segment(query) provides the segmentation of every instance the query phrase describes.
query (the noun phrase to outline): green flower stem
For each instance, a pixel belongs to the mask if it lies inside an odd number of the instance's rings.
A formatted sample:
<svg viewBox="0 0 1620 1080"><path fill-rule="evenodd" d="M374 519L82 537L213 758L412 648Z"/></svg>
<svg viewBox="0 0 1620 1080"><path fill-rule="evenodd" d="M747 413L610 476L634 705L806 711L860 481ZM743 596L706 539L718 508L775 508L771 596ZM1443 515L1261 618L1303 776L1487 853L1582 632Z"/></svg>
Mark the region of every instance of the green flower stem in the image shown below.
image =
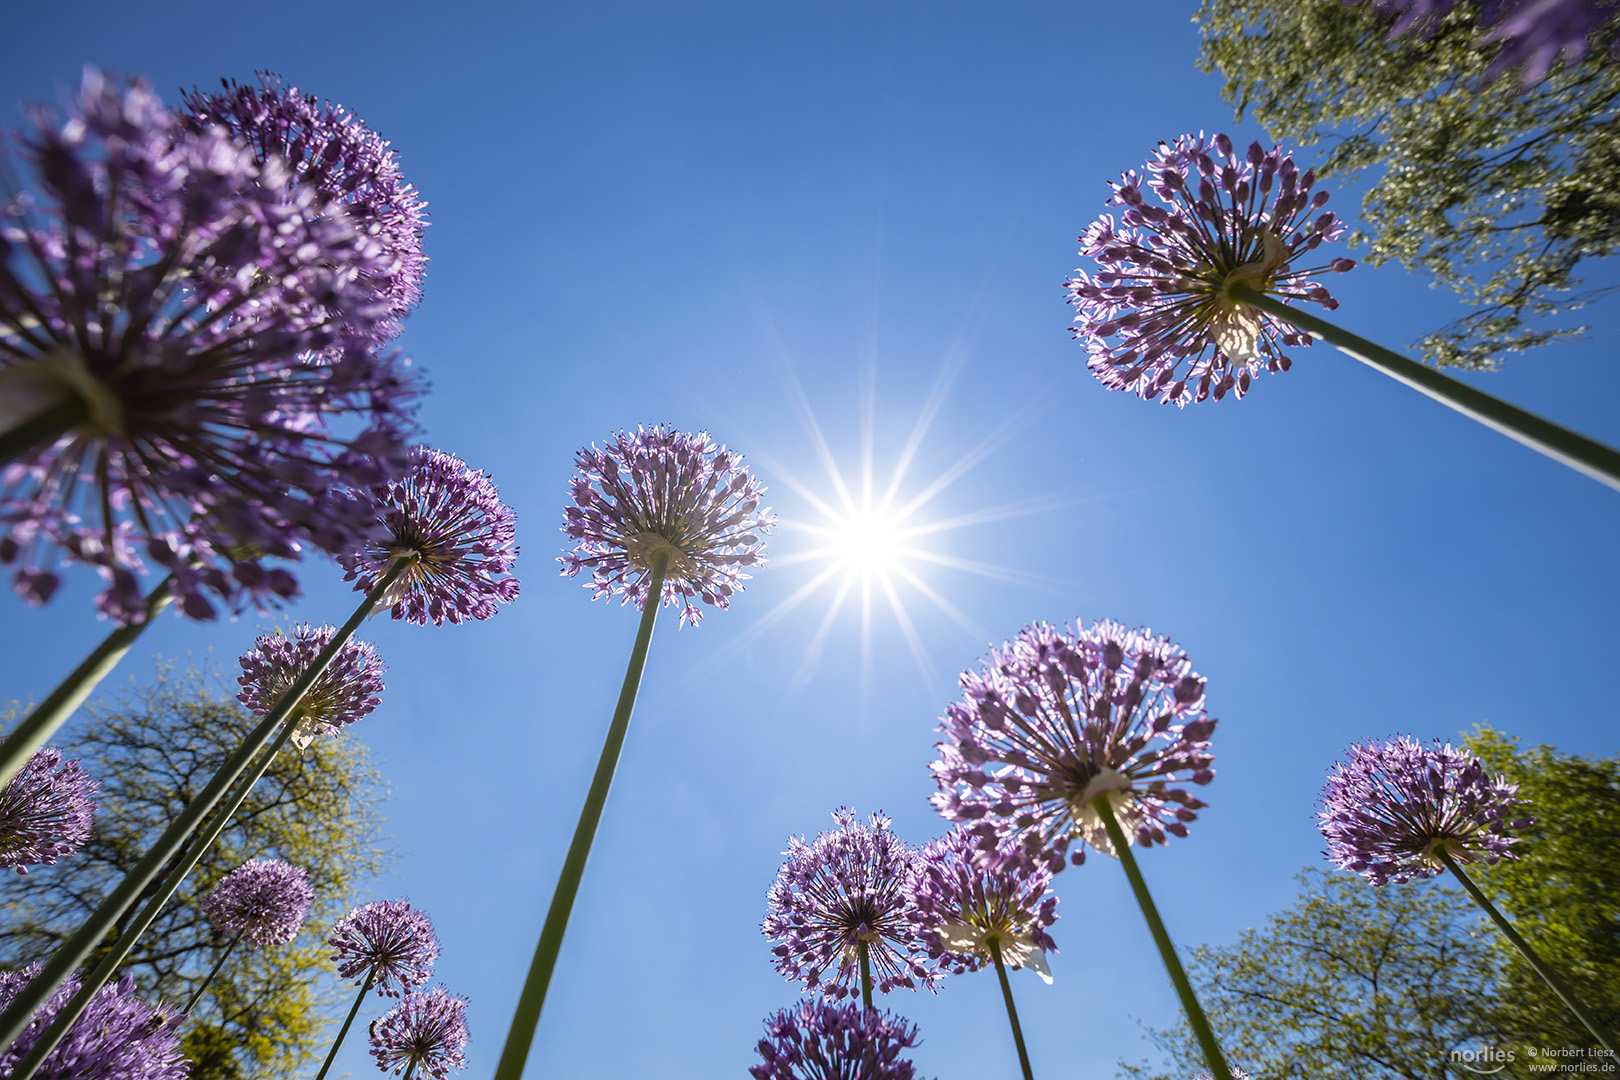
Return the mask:
<svg viewBox="0 0 1620 1080"><path fill-rule="evenodd" d="M1435 852L1446 867L1553 991L1562 1002L1581 1022L1611 1055L1617 1053L1616 1041L1578 999L1551 966L1546 963L1465 873L1443 846L1436 846Z"/></svg>
<svg viewBox="0 0 1620 1080"><path fill-rule="evenodd" d="M1000 947L999 940L996 936L989 936L988 943L996 968L1020 1063L1024 1080L1034 1080L1014 1002Z"/></svg>
<svg viewBox="0 0 1620 1080"><path fill-rule="evenodd" d="M1100 816L1115 852L1123 866L1195 1036L1211 1069L1211 1076L1216 1078L1231 1077L1232 1073L1222 1054L1213 1032L1199 1004L1142 876L1127 839L1114 814L1107 794L1094 800L1091 804Z"/></svg>
<svg viewBox="0 0 1620 1080"><path fill-rule="evenodd" d="M362 1004L370 990L376 975L375 965L369 973L344 1022L321 1068L317 1074L315 1080L324 1080Z"/></svg>
<svg viewBox="0 0 1620 1080"><path fill-rule="evenodd" d="M71 394L35 416L0 434L0 466L39 447L48 446L63 434L89 418L88 404L77 394Z"/></svg>
<svg viewBox="0 0 1620 1080"><path fill-rule="evenodd" d="M246 925L239 931L223 951L211 970L198 988L187 1002L182 1012L189 1016L202 996L229 956L246 932Z"/></svg>
<svg viewBox="0 0 1620 1080"><path fill-rule="evenodd" d="M34 1013L76 968L86 960L176 855L204 817L211 812L269 742L357 628L374 609L412 559L398 559L389 567L346 623L259 723L203 789L168 827L157 842L96 909L87 921L68 939L0 1015L0 1047L9 1046L24 1029ZM11 1080L25 1080L20 1071Z"/></svg>
<svg viewBox="0 0 1620 1080"><path fill-rule="evenodd" d="M1620 452L1478 390L1465 383L1351 333L1256 290L1239 280L1228 285L1226 294L1333 345L1341 351L1457 411L1537 451L1615 489L1620 489Z"/></svg>
<svg viewBox="0 0 1620 1080"><path fill-rule="evenodd" d="M858 952L860 971L863 1005L866 1010L871 1010L873 1006L872 999L872 985L870 973L869 950L869 945L866 939L862 938L858 940Z"/></svg>
<svg viewBox="0 0 1620 1080"><path fill-rule="evenodd" d="M647 579L648 589L635 642L608 733L551 901L500 1059L494 1073L494 1080L517 1080L522 1076L572 909L625 738L638 691L660 601L668 560L668 551L658 551Z"/></svg>
<svg viewBox="0 0 1620 1080"><path fill-rule="evenodd" d="M401 1080L411 1080L417 1061L414 1057L407 1063L407 1068Z"/></svg>
<svg viewBox="0 0 1620 1080"><path fill-rule="evenodd" d="M173 599L171 575L160 583L146 596L144 620L113 630L95 650L0 743L0 788L7 784L21 769L32 755L45 745L67 719L129 650L135 641Z"/></svg>

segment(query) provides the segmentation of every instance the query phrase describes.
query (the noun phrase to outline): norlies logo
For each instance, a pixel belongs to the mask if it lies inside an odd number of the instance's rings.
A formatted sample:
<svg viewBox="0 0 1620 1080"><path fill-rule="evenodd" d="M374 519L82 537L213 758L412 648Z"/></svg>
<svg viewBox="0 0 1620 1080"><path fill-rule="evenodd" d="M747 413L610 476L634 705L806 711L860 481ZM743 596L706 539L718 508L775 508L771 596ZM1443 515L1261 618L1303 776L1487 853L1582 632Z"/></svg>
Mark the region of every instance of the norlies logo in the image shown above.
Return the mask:
<svg viewBox="0 0 1620 1080"><path fill-rule="evenodd" d="M1487 1046L1476 1048L1456 1048L1451 1050L1449 1056L1450 1062L1470 1072L1485 1075L1501 1072L1507 1064L1515 1060L1515 1053L1512 1049L1502 1050Z"/></svg>

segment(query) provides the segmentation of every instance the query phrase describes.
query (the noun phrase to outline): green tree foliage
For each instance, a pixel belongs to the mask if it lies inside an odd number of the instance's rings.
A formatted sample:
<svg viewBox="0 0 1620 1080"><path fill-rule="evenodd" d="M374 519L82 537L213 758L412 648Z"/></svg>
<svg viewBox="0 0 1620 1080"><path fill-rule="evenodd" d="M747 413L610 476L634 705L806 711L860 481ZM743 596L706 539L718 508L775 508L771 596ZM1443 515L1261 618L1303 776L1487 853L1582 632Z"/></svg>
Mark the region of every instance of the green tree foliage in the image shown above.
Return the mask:
<svg viewBox="0 0 1620 1080"><path fill-rule="evenodd" d="M1201 66L1225 77L1224 96L1281 142L1330 143L1318 171L1348 180L1367 170L1373 184L1363 203L1364 226L1350 236L1374 265L1393 260L1428 273L1478 308L1417 342L1431 362L1473 368L1495 367L1503 354L1578 335L1583 328L1554 317L1581 309L1603 289L1586 288L1575 273L1582 260L1608 256L1620 245L1620 65L1591 61L1571 70L1559 70L1527 93L1510 76L1484 89L1479 80L1493 53L1474 46L1481 34L1477 5L1460 3L1427 40L1414 33L1391 43L1370 2L1347 8L1337 0L1204 0L1195 18L1203 37Z"/></svg>
<svg viewBox="0 0 1620 1080"><path fill-rule="evenodd" d="M359 891L392 860L380 845L378 804L387 794L361 743L348 736L317 739L302 758L288 747L270 767L243 807L134 951L123 970L136 977L145 995L181 1005L189 998L228 942L212 931L198 902L225 874L252 857L279 857L305 868L316 895L302 934L286 947L261 949L239 944L194 1011L184 1037L195 1080L298 1077L325 1043L325 1017L336 1009L337 988L319 974L329 968L322 941L332 922L359 899ZM0 928L0 965L16 967L46 956L71 933L198 792L256 722L230 698L218 694L206 673L160 665L157 680L113 705L90 709L63 752L78 757L100 785L94 837L79 854L6 883L4 924Z"/></svg>

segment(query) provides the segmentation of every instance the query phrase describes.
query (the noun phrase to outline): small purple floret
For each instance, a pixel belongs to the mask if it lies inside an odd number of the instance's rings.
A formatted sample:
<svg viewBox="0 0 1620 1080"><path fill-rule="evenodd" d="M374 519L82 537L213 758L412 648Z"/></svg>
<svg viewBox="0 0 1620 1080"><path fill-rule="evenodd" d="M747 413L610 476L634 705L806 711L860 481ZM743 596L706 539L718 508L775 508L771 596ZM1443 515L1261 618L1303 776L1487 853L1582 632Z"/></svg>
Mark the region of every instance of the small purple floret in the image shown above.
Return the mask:
<svg viewBox="0 0 1620 1080"><path fill-rule="evenodd" d="M906 885L917 864L917 851L890 831L890 819L877 812L865 824L858 821L853 810L841 807L832 814L837 829L820 833L811 844L798 837L789 839L788 856L768 894L768 913L760 929L772 942L776 969L784 976L834 1000L860 992L859 944L865 941L874 988L885 993L899 986L915 990L917 981L932 990L942 974L928 963L923 940L912 922Z"/></svg>
<svg viewBox="0 0 1620 1080"><path fill-rule="evenodd" d="M763 1063L749 1068L753 1080L914 1080L916 1073L913 1063L899 1052L918 1045L916 1026L891 1013L874 1009L867 1010L854 1003L839 1006L816 998L766 1018L765 1036L756 1046Z"/></svg>
<svg viewBox="0 0 1620 1080"><path fill-rule="evenodd" d="M284 944L297 936L315 894L304 870L281 859L251 859L224 877L203 900L202 907L212 926L223 935L234 939L239 935L255 946L263 947Z"/></svg>
<svg viewBox="0 0 1620 1080"><path fill-rule="evenodd" d="M1106 387L1181 406L1233 393L1241 399L1259 371L1286 371L1291 364L1282 347L1310 345L1311 337L1227 296L1228 285L1238 282L1288 302L1311 301L1331 310L1338 304L1312 274L1349 271L1355 262L1341 257L1305 270L1296 265L1307 252L1342 235L1346 226L1324 207L1329 194L1311 191L1317 179L1313 170L1300 175L1289 154L1253 143L1241 154L1225 134L1207 141L1201 133L1160 144L1141 177L1133 170L1114 183L1108 205L1126 207L1117 225L1112 215L1101 215L1080 239L1083 254L1096 261L1095 276L1080 269L1068 283L1069 302L1077 308L1073 333L1087 347L1089 369Z"/></svg>
<svg viewBox="0 0 1620 1080"><path fill-rule="evenodd" d="M1329 847L1323 854L1338 868L1362 874L1374 885L1428 878L1445 870L1436 852L1442 849L1458 863L1497 863L1502 857L1516 858L1510 847L1520 839L1509 833L1531 827L1533 819L1514 817L1512 807L1526 801L1516 798L1517 785L1488 774L1482 761L1437 740L1429 747L1402 735L1385 743L1373 740L1349 747L1346 761L1334 764L1322 793L1318 824Z"/></svg>
<svg viewBox="0 0 1620 1080"><path fill-rule="evenodd" d="M135 996L135 979L126 976L96 991L88 1006L57 1047L47 1054L34 1075L35 1080L185 1080L190 1074L190 1063L181 1053L179 1029L186 1017L168 1011L164 1006L150 1007ZM12 1044L0 1051L0 1076L9 1076L66 1004L76 995L82 981L76 971L51 995ZM41 970L37 963L23 970L0 974L0 1011L9 1006L19 993Z"/></svg>
<svg viewBox="0 0 1620 1080"><path fill-rule="evenodd" d="M455 455L418 446L411 452L409 469L403 479L348 493L345 499L363 506L385 526L385 536L338 558L346 581L355 581L356 591L369 591L397 557L415 557L382 602L392 606L392 617L421 625L489 618L518 595L519 583L511 574L518 552L513 511L501 501L489 474L473 470Z"/></svg>
<svg viewBox="0 0 1620 1080"><path fill-rule="evenodd" d="M749 575L740 569L764 564L762 535L775 528L776 518L759 504L765 489L743 466L741 456L713 443L705 432L686 434L661 425L617 434L599 450L593 445L576 453L578 472L571 485L574 504L566 509L563 530L577 545L559 561L565 576L591 571L593 599L619 594L622 603L644 607L655 556L661 551L669 556L660 600L666 605L681 605L680 623L698 625L703 613L694 599L724 610Z"/></svg>
<svg viewBox="0 0 1620 1080"><path fill-rule="evenodd" d="M960 826L924 847L907 891L912 905L911 917L931 957L947 965L955 973L977 970L994 960L990 945L993 938L1007 967L1029 967L1051 982L1043 953L1056 951L1056 944L1046 930L1056 919L1057 897L1048 893L1052 872L1012 850L983 851L979 838Z"/></svg>
<svg viewBox="0 0 1620 1080"><path fill-rule="evenodd" d="M381 1070L398 1074L409 1069L414 1076L425 1075L437 1080L445 1080L452 1069L460 1070L466 1067L464 1052L469 1036L464 1014L468 1003L440 986L427 991L408 991L394 1008L372 1024L370 1030L371 1052Z"/></svg>
<svg viewBox="0 0 1620 1080"><path fill-rule="evenodd" d="M373 645L351 638L342 645L329 666L304 695L294 713L299 719L290 740L302 750L319 734L337 735L344 724L357 722L379 706L384 666ZM291 636L278 632L258 637L254 648L241 656L238 700L257 716L266 716L333 638L337 629L329 624L316 627L301 624L293 628Z"/></svg>
<svg viewBox="0 0 1620 1080"><path fill-rule="evenodd" d="M368 903L346 914L334 926L329 941L341 977L362 986L370 976L373 989L386 996L397 997L427 981L439 952L439 945L427 915L402 899Z"/></svg>
<svg viewBox="0 0 1620 1080"><path fill-rule="evenodd" d="M978 670L961 674L962 700L948 704L940 726L939 759L931 766L939 791L931 800L942 817L963 824L987 851L999 845L1017 849L1057 873L1067 855L1077 865L1083 862L1086 844L1109 856L1115 852L1093 801L1105 794L1124 833L1143 846L1166 843L1166 833L1182 837L1205 804L1174 783L1206 784L1214 777L1208 741L1218 722L1205 711L1204 682L1179 646L1145 628L1129 629L1106 619L1076 631L1039 622L1021 630L1015 640L993 650Z"/></svg>
<svg viewBox="0 0 1620 1080"><path fill-rule="evenodd" d="M0 868L11 868L24 875L30 866L51 864L78 851L90 837L96 805L93 798L99 784L74 759L63 762L60 750L46 746L32 755L15 777L0 790Z"/></svg>

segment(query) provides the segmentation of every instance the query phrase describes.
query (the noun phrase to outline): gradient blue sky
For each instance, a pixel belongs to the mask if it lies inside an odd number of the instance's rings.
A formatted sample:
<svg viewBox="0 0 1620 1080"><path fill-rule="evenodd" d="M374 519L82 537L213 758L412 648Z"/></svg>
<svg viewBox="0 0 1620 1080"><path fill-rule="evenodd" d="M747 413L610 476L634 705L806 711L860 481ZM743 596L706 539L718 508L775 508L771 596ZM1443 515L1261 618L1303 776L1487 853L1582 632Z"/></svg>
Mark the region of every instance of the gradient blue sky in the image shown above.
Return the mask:
<svg viewBox="0 0 1620 1080"><path fill-rule="evenodd" d="M703 428L749 457L784 523L772 553L805 552L832 486L811 432L858 485L866 433L880 485L919 431L902 498L951 475L917 520L990 517L929 537L932 553L1001 567L1000 578L919 562L915 573L959 610L966 627L902 583L915 650L880 593L865 625L857 603L834 616L819 656L810 651L832 588L784 610L816 564L766 566L733 605L694 630L661 621L634 723L532 1057L529 1076L743 1076L765 1015L798 999L773 969L758 923L788 835L819 831L836 805L886 810L917 844L944 830L927 803L934 723L963 667L1028 621L1107 617L1168 633L1208 679L1219 773L1192 836L1142 858L1178 942L1226 942L1290 900L1295 869L1319 860L1312 810L1324 771L1349 741L1399 732L1448 736L1482 722L1575 752L1612 754L1618 496L1319 346L1241 401L1176 410L1105 391L1085 372L1060 285L1077 262L1074 238L1101 209L1105 180L1140 164L1155 141L1199 128L1251 138L1201 72L1187 4L895 4L195 3L14 5L0 103L53 98L87 62L147 77L165 95L265 68L350 107L393 142L432 209L426 299L402 340L434 383L422 414L429 441L492 473L520 523L522 597L489 623L433 629L374 621L365 629L391 665L383 706L360 727L396 792L386 812L402 858L375 897L407 895L431 913L444 944L439 975L471 1002L470 1077L491 1072L619 683L636 619L556 574L573 451L638 422ZM1098 1077L1150 1054L1138 1024L1168 1025L1177 1007L1118 865L1100 858L1060 876L1054 987L1015 976L1036 1075ZM1517 360L1479 384L1609 442L1620 442L1611 305L1588 340ZM922 1026L921 1076L1016 1076L994 978L980 974L884 1001ZM44 611L0 596L0 697L41 696L101 634L82 576ZM1334 280L1342 324L1395 345L1441 325L1460 309L1422 279L1385 266ZM112 680L150 679L150 656L211 652L225 670L273 620L251 617L207 627L165 618ZM329 563L311 561L293 618L340 621L355 601ZM357 1076L375 1075L358 1038L339 1060Z"/></svg>

